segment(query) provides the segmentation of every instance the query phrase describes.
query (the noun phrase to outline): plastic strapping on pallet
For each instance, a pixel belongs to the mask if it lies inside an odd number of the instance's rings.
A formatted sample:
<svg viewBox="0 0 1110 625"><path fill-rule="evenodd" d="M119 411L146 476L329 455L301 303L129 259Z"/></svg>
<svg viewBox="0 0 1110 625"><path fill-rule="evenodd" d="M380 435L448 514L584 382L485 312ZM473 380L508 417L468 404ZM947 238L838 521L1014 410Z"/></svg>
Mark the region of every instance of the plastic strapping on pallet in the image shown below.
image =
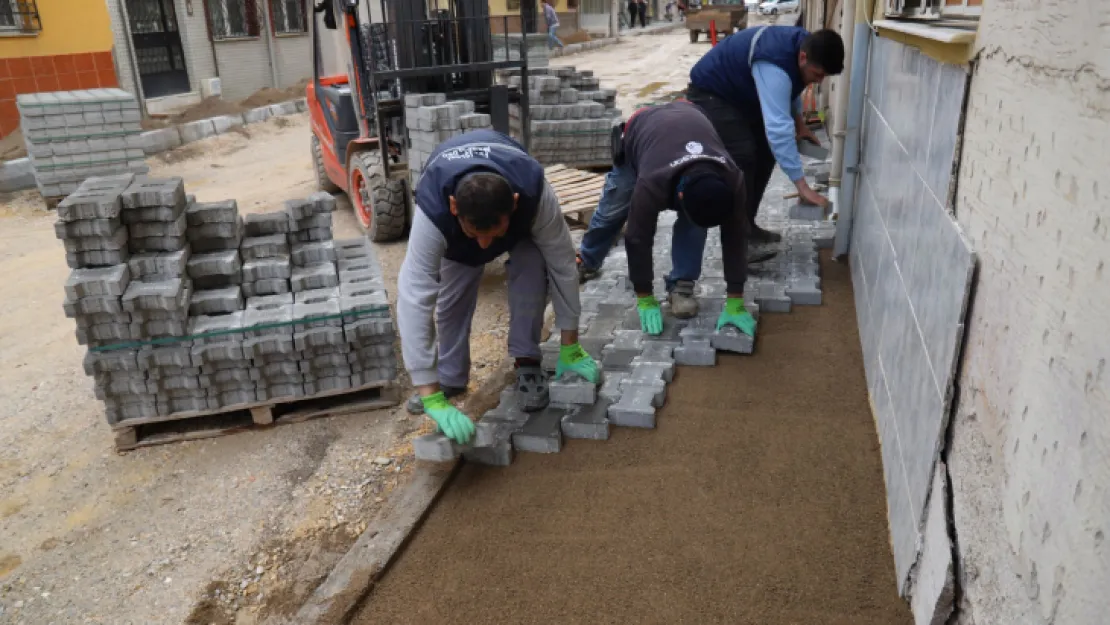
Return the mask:
<svg viewBox="0 0 1110 625"><path fill-rule="evenodd" d="M78 139L98 138L124 136L132 136L142 134L145 130L130 130L132 131L123 130L99 133L95 133L76 135L67 135L43 136L28 140L32 143L48 143L55 140L62 140L66 141Z"/></svg>
<svg viewBox="0 0 1110 625"><path fill-rule="evenodd" d="M90 347L89 352L106 352L127 349L134 349L146 346L154 346L171 344L200 339L238 334L247 332L280 328L338 319L358 319L374 313L389 312L389 306L376 306L345 313L299 318L289 321L268 323L191 335L170 337L162 337L145 341L136 341L117 343L96 347Z"/></svg>

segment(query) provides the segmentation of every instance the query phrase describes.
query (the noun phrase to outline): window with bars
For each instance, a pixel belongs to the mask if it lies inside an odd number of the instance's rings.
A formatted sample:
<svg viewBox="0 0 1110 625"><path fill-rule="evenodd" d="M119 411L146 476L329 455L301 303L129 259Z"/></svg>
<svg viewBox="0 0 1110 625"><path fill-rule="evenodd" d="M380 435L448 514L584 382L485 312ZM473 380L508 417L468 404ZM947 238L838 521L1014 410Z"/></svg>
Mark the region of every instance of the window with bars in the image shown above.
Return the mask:
<svg viewBox="0 0 1110 625"><path fill-rule="evenodd" d="M270 0L274 32L280 34L308 33L307 9L305 0Z"/></svg>
<svg viewBox="0 0 1110 625"><path fill-rule="evenodd" d="M40 18L35 0L0 0L0 33L36 33L42 30Z"/></svg>
<svg viewBox="0 0 1110 625"><path fill-rule="evenodd" d="M977 17L981 14L982 8L983 0L943 0L940 10L941 15L948 15L966 17Z"/></svg>
<svg viewBox="0 0 1110 625"><path fill-rule="evenodd" d="M933 19L941 19L946 17L959 18L978 18L981 13L983 0L886 0L886 9L885 14L890 17Z"/></svg>
<svg viewBox="0 0 1110 625"><path fill-rule="evenodd" d="M205 7L208 17L210 38L217 40L260 36L260 24L257 0L205 0Z"/></svg>

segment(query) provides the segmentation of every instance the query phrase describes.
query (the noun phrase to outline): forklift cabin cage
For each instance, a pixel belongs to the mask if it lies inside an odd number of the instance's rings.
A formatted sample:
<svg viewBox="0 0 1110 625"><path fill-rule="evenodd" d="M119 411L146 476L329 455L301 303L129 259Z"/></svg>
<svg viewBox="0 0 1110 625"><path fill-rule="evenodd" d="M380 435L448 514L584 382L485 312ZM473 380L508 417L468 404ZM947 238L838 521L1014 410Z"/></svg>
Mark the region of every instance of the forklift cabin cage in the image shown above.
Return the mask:
<svg viewBox="0 0 1110 625"><path fill-rule="evenodd" d="M359 123L361 139L376 136L384 173L389 177L405 177L409 143L406 132L404 94L442 92L455 99L474 100L477 110L490 113L495 130L509 135L509 103L519 104L523 147L530 150L530 122L528 88L527 34L521 33L518 60L511 60L512 38L508 16L502 16L502 33L493 38L487 0L446 0L442 9L438 0L379 0L384 23L360 23L359 0L323 0L315 9L323 14L326 27L344 28L351 55L351 91ZM504 69L520 69L522 87L518 89L493 84L494 71ZM313 28L314 77L315 89L319 94L322 69L319 35ZM504 51L505 61L494 60L494 42ZM526 1L521 2L520 24L525 25ZM429 7L435 17L428 17Z"/></svg>

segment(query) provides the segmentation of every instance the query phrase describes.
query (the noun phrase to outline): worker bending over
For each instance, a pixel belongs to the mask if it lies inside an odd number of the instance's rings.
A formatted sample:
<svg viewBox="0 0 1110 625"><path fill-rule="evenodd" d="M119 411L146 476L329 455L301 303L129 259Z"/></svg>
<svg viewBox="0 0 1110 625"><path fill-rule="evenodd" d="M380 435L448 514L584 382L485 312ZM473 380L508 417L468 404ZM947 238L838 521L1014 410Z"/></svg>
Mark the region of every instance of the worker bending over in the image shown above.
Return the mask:
<svg viewBox="0 0 1110 625"><path fill-rule="evenodd" d="M698 312L693 293L695 282L700 277L703 252L708 228L720 226L724 269L728 298L716 326L732 325L753 336L755 322L744 306L743 291L747 270L747 238L746 195L743 175L729 156L705 114L692 103L679 101L638 110L627 122L614 157L614 169L608 177L601 201L581 245L579 275L595 273L627 217L625 240L629 277L637 296L642 330L654 336L662 332L662 312L653 292L653 245L659 213L671 207L679 214L672 233L672 273L665 279L673 315L689 319ZM606 211L617 204L612 198L629 196L630 200L627 211Z"/></svg>
<svg viewBox="0 0 1110 625"><path fill-rule="evenodd" d="M397 315L404 361L417 392L406 404L410 412L427 414L446 436L461 444L468 443L475 429L472 421L447 400L466 391L470 365L469 338L484 266L508 251L509 355L516 360L517 386L525 410L540 410L548 405L547 379L541 368L540 338L549 289L561 340L556 376L571 371L596 384L599 366L577 342L580 310L574 248L557 198L545 179L543 167L510 138L491 130L479 130L454 137L439 145L429 158L414 197L417 205L398 282Z"/></svg>
<svg viewBox="0 0 1110 625"><path fill-rule="evenodd" d="M843 70L844 46L839 34L826 28L811 34L803 28L787 26L763 26L746 29L728 37L701 58L691 71L687 97L705 111L732 158L743 171L748 194L747 203L752 240L756 242L781 241L781 235L756 226L755 219L776 161L796 187L801 201L825 207L829 203L806 183L795 138L821 144L802 119L800 95L807 85L820 82L826 75L837 75Z"/></svg>

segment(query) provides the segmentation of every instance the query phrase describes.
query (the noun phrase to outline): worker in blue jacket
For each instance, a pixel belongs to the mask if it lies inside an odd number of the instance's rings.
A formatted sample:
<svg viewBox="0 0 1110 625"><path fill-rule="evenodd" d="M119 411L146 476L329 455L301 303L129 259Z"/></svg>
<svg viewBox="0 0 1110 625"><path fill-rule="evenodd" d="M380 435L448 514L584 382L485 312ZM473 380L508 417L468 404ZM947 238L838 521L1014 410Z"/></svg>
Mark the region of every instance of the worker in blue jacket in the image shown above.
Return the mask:
<svg viewBox="0 0 1110 625"><path fill-rule="evenodd" d="M691 71L687 98L702 108L722 140L730 156L743 171L748 195L751 240L758 243L780 241L781 235L756 226L755 217L776 162L797 188L800 200L827 207L827 200L810 187L805 179L796 140L801 139L820 144L801 116L801 94L807 85L820 82L826 76L842 73L844 60L844 44L838 33L827 29L811 33L802 28L790 26L764 26L745 29L728 37L702 57Z"/></svg>

